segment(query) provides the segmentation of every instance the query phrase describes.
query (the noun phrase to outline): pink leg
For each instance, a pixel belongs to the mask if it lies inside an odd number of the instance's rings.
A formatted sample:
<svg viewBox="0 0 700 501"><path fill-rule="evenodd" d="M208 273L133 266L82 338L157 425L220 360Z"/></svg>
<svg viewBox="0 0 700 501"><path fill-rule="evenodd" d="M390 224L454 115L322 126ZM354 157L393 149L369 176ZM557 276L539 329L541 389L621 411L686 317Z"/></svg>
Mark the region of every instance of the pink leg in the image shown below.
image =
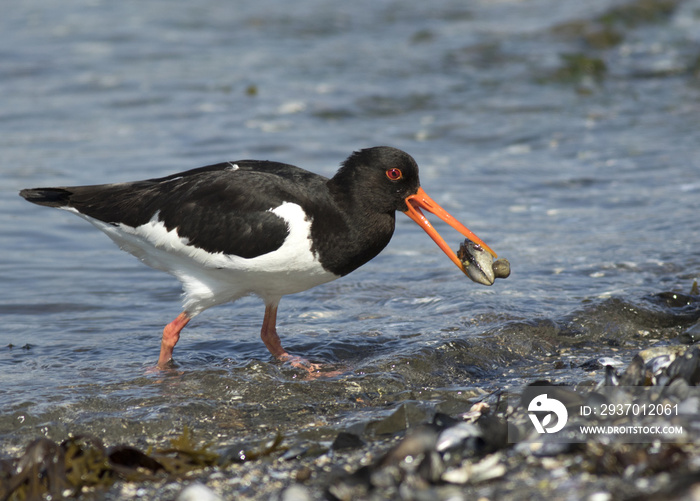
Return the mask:
<svg viewBox="0 0 700 501"><path fill-rule="evenodd" d="M179 339L181 330L187 325L191 317L186 312L182 312L177 318L170 323L164 328L159 359L157 365L160 368L165 368L172 359L173 350Z"/></svg>
<svg viewBox="0 0 700 501"><path fill-rule="evenodd" d="M261 338L267 348L273 356L279 359L284 360L288 359L290 356L282 346L280 339L276 331L276 325L277 303L266 305L265 313L261 333Z"/></svg>
<svg viewBox="0 0 700 501"><path fill-rule="evenodd" d="M318 370L322 367L318 364L314 364L303 358L298 356L291 355L282 347L280 339L276 331L276 318L278 302L271 304L267 303L261 333L261 338L272 355L281 361L290 363L293 367L303 369L307 371L311 377L317 377L322 374ZM335 375L340 373L330 373L329 375Z"/></svg>

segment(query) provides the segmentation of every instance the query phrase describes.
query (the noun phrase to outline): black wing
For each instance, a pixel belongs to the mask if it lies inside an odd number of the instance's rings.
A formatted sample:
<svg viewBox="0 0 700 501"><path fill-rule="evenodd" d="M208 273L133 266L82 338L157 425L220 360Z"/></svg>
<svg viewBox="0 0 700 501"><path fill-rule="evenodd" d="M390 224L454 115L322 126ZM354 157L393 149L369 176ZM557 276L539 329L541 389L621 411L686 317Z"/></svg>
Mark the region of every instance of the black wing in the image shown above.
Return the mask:
<svg viewBox="0 0 700 501"><path fill-rule="evenodd" d="M62 188L43 188L24 190L19 194L30 202L54 207L73 208L83 214L111 224L123 224L134 228L147 223L155 217L164 223L168 230L177 229L178 235L188 239L190 244L212 253L220 252L250 258L271 252L280 247L288 235L287 222L270 211L284 202L303 203L312 192L324 189L327 179L294 166L273 162L245 160L208 166L156 179L126 183Z"/></svg>

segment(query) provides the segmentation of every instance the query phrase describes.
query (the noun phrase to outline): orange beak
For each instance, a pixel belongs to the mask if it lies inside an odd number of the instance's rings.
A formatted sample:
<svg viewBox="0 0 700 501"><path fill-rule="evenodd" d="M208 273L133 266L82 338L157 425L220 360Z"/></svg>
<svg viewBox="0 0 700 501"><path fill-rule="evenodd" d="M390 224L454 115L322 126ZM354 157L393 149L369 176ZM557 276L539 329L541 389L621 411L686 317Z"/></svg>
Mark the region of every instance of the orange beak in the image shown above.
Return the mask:
<svg viewBox="0 0 700 501"><path fill-rule="evenodd" d="M468 239L482 247L496 258L497 254L477 236L453 217L439 205L427 195L423 189L419 188L417 192L413 195L406 197L407 210L404 212L425 231L445 253L462 271L466 273L464 266L455 253L435 229L423 214L420 208L424 209L440 218Z"/></svg>

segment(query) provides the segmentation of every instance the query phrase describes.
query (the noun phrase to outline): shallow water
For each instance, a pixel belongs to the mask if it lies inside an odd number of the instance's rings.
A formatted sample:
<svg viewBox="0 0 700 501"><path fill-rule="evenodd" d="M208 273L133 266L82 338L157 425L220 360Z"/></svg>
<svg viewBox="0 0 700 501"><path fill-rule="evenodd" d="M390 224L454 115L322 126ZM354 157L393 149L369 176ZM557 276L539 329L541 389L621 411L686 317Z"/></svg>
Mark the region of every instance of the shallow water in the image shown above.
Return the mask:
<svg viewBox="0 0 700 501"><path fill-rule="evenodd" d="M414 400L453 411L469 405L469 396L555 373L562 382L599 377L577 366L592 357L613 356L626 360L639 348L670 343L698 319L694 309L657 296L667 291L688 293L699 271L700 117L700 3L682 2L668 15L614 25L624 38L618 45L594 49L581 33L600 28L599 16L621 2L544 0L523 2L357 2L340 5L304 0L290 9L278 2L109 2L72 0L58 4L37 0L14 5L0 20L0 168L4 182L0 190L0 316L0 455L12 455L38 435L60 440L71 433L93 433L110 443L156 444L189 426L198 437L225 444L264 437L278 429L290 437L326 437L390 412L401 401ZM329 176L352 150L382 143L402 148L417 158L425 190L511 263L513 274L488 289L468 281L412 222L399 213L395 238L381 255L348 277L282 300L277 324L285 347L342 374L313 380L272 360L258 336L264 306L255 297L204 312L186 328L175 352L177 370L163 374L148 371L157 358L162 327L179 313L179 286L173 278L144 267L79 218L25 203L16 193L25 187L86 184L154 177L220 161L256 158L289 162ZM562 77L563 54L585 54L605 61L605 76ZM441 234L457 248L460 235L440 225Z"/></svg>

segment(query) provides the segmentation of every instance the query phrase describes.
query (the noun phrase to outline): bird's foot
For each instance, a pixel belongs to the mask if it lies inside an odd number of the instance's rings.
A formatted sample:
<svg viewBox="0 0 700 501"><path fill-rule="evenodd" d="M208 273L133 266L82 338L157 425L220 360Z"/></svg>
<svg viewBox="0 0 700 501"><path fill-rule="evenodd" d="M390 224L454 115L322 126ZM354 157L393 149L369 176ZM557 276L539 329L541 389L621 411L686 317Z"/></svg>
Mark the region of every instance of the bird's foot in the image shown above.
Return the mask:
<svg viewBox="0 0 700 501"><path fill-rule="evenodd" d="M302 357L294 355L290 355L289 353L284 353L277 358L284 363L289 363L292 367L305 370L310 373L321 371L320 370L322 366L319 364L313 363L306 359Z"/></svg>
<svg viewBox="0 0 700 501"><path fill-rule="evenodd" d="M172 372L175 372L178 366L173 359L168 359L165 363L161 363L160 361L156 364L151 366L149 365L146 369L145 374L160 374Z"/></svg>
<svg viewBox="0 0 700 501"><path fill-rule="evenodd" d="M285 353L276 358L285 363L289 363L293 368L302 370L306 372L306 376L310 379L314 379L322 377L333 377L341 374L345 371L339 370L328 370L328 368L322 364L313 363L302 357L294 355L290 355L289 353Z"/></svg>

